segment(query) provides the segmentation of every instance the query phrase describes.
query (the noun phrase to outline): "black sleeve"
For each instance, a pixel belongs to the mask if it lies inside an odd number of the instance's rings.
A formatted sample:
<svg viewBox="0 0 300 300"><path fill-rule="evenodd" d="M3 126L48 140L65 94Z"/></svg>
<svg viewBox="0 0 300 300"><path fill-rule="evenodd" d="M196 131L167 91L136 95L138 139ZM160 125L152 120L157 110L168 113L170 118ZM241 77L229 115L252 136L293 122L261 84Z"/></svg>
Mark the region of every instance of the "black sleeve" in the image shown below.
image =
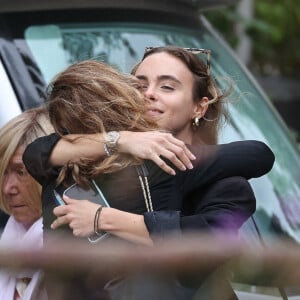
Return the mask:
<svg viewBox="0 0 300 300"><path fill-rule="evenodd" d="M255 196L251 187L247 180L242 177L230 177L218 181L210 185L204 189L199 189L191 195L189 195L189 201L184 203L183 207L181 212L177 211L163 211L149 212L144 214L144 218L146 226L151 236L154 240L158 238L163 238L171 233L177 232L177 234L186 232L204 230L216 230L220 229L234 231L238 230L247 219L255 212L256 204Z"/></svg>
<svg viewBox="0 0 300 300"><path fill-rule="evenodd" d="M180 174L178 184L183 184L184 194L187 194L198 188L204 187L218 180L230 177L238 176L248 179L262 176L271 170L275 160L275 156L269 147L262 142L256 141L240 141L214 146L191 147L191 149L196 155L197 159L192 170L189 170Z"/></svg>
<svg viewBox="0 0 300 300"><path fill-rule="evenodd" d="M220 154L218 158L222 160L223 168L230 170L231 176L239 176L247 178L245 179L256 178L262 176L269 172L272 169L275 159L274 153L272 151L265 143L259 141L251 140L241 141L224 144L220 144Z"/></svg>
<svg viewBox="0 0 300 300"><path fill-rule="evenodd" d="M38 181L42 185L57 177L59 173L59 169L52 166L49 162L49 158L54 147L60 138L57 134L53 133L53 134L39 138L27 146L23 154L23 161L30 175Z"/></svg>
<svg viewBox="0 0 300 300"><path fill-rule="evenodd" d="M214 146L194 146L190 148L196 155L197 159L194 165L194 169L183 172L177 177L177 185L183 196L183 200L182 204L178 209L185 214L188 210L189 216L180 216L177 210L166 211L144 214L145 222L150 234L159 234L162 236L167 232L174 230L212 229L210 228L238 229L243 223L255 210L256 201L251 187L246 179L262 176L272 169L275 158L273 152L265 143L257 141L247 141L235 142ZM173 209L174 200L173 197L168 205L169 209ZM167 222L169 226L162 226Z"/></svg>
<svg viewBox="0 0 300 300"><path fill-rule="evenodd" d="M182 216L180 219L180 226L183 231L191 230L208 229L238 230L249 217L255 212L256 206L256 199L253 191L248 181L242 177L230 177L218 181L212 184L205 189L199 190L193 193L190 197L189 202L184 202L184 206L182 212L184 214L188 214L188 216Z"/></svg>

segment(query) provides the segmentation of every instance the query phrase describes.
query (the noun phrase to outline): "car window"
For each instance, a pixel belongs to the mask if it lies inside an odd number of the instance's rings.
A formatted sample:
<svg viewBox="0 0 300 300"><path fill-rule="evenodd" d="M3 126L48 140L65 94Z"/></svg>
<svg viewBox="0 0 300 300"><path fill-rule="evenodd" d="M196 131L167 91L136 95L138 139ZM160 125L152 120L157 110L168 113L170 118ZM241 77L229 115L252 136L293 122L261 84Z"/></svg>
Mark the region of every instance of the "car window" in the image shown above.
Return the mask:
<svg viewBox="0 0 300 300"><path fill-rule="evenodd" d="M25 38L47 82L57 73L73 62L91 58L104 61L116 67L122 71L129 72L136 62L140 60L143 55L145 47L150 46L175 45L185 47L195 47L212 49L212 71L220 85L225 88L228 86L228 78L233 80L234 91L230 98L228 108L231 116L229 122L222 131L220 137L220 142L248 139L260 140L268 144L275 153L276 161L272 171L262 178L250 180L257 198L257 210L254 217L263 233L270 237L284 235L300 242L299 224L300 225L298 200L300 196L300 166L299 153L285 126L267 99L255 83L221 42L213 36L210 30L204 27L200 32L183 28L149 24L115 23L101 23L97 24L52 24L44 26L34 26L26 29Z"/></svg>

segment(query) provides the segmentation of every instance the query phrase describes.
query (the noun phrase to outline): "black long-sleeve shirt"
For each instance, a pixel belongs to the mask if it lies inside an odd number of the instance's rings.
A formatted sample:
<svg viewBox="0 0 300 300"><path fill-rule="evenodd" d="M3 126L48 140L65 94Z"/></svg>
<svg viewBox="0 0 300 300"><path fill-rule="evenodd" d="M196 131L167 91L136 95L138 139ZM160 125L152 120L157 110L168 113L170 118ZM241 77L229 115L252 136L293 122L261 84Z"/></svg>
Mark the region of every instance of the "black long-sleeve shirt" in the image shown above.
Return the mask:
<svg viewBox="0 0 300 300"><path fill-rule="evenodd" d="M149 181L153 205L155 212L146 214L145 204L135 168L129 167L119 172L102 176L100 181L96 179L111 207L134 213L144 214L146 225L150 233L163 236L164 233L176 230L181 230L221 228L238 229L243 223L255 210L255 197L251 188L246 179L262 176L272 168L274 161L274 156L271 150L264 143L256 141L244 141L214 146L192 146L191 150L197 157L193 169L182 172L177 170L177 175L173 176L166 174L151 161L145 161L149 172ZM52 190L56 186L55 181L60 169L52 167L49 163L50 153L60 138L55 134L38 139L27 147L22 158L29 172L43 187L42 196L44 226L47 230L54 219L52 211L56 205L53 196Z"/></svg>

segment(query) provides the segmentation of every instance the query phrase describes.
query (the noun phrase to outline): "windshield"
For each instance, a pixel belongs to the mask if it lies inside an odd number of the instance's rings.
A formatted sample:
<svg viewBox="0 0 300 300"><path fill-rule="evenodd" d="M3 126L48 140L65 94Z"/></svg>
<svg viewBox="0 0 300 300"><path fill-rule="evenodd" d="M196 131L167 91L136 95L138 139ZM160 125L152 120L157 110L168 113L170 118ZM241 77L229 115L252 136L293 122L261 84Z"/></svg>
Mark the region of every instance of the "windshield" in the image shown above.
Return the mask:
<svg viewBox="0 0 300 300"><path fill-rule="evenodd" d="M257 210L254 217L265 235L272 236L282 234L300 242L300 220L298 212L300 208L298 200L300 194L299 183L300 163L298 151L284 125L268 101L226 48L204 27L201 33L183 28L171 27L160 25L124 23L120 24L98 24L73 24L65 25L51 24L47 26L36 26L28 28L25 33L25 38L37 62L46 81L49 82L55 74L70 64L77 61L92 58L107 62L122 71L128 72L142 57L146 46L175 45L185 47L207 48L212 50L212 71L221 87L229 76L234 82L234 89L229 106L230 122L225 126L220 135L220 142L248 139L261 140L271 147L276 157L276 162L271 172L262 178L250 180L257 199Z"/></svg>

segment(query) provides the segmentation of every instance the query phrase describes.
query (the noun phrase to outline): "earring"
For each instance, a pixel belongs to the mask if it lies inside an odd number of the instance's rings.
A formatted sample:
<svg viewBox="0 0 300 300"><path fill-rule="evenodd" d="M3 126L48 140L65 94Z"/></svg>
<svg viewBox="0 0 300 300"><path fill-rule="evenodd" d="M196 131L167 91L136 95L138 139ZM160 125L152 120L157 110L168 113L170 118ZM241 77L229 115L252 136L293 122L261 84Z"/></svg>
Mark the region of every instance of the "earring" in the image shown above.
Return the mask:
<svg viewBox="0 0 300 300"><path fill-rule="evenodd" d="M219 118L217 117L213 119L209 119L204 116L203 115L203 119L208 122L213 122L217 120Z"/></svg>
<svg viewBox="0 0 300 300"><path fill-rule="evenodd" d="M193 121L193 126L198 127L200 123L200 118L196 117L195 117Z"/></svg>

